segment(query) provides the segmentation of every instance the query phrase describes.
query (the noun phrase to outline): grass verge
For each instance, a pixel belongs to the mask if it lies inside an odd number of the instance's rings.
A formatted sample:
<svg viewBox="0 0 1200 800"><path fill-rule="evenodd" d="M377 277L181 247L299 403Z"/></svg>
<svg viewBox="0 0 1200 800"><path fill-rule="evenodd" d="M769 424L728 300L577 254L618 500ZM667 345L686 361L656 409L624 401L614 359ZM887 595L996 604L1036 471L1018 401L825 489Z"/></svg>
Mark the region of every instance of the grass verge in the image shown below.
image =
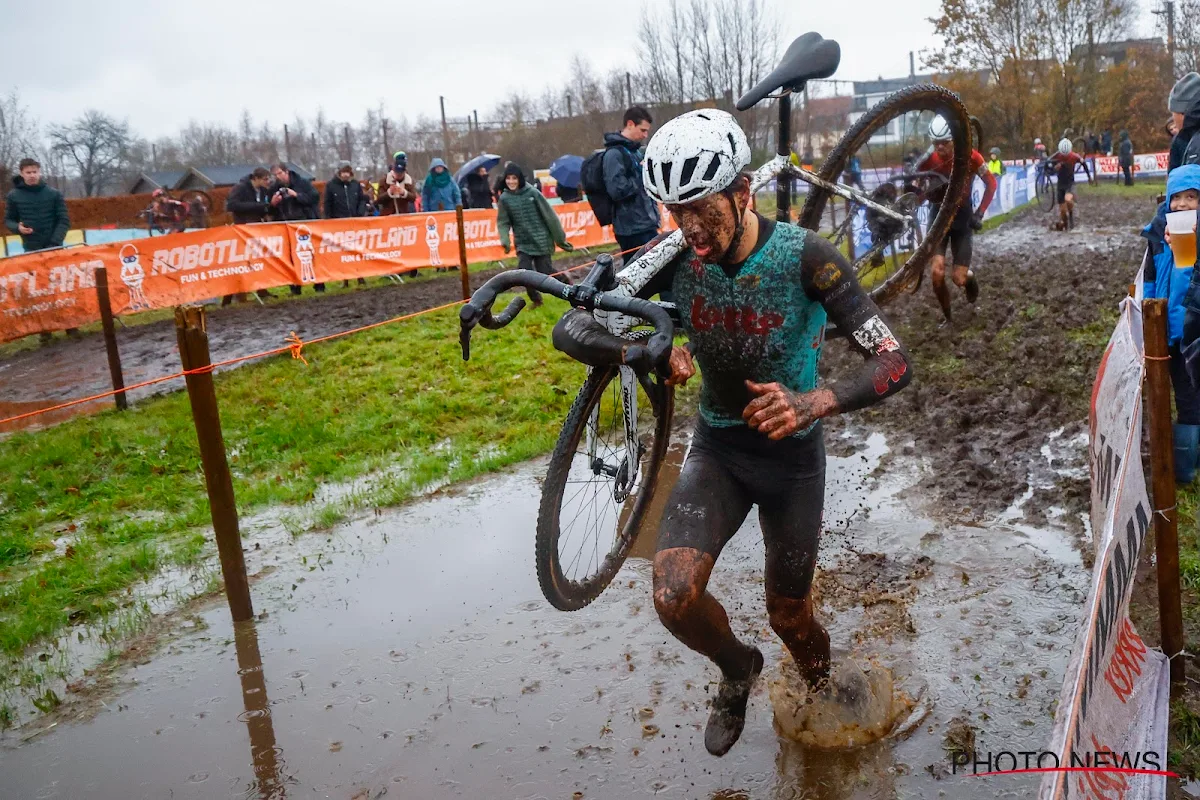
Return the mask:
<svg viewBox="0 0 1200 800"><path fill-rule="evenodd" d="M353 505L399 503L432 482L463 479L546 452L553 446L562 418L584 376L584 368L550 349L549 332L562 309L548 306L526 311L518 324L500 333L479 332L471 363L462 363L454 308L305 349L309 367L282 356L215 377L240 514L270 505L309 503L322 483L348 481L371 472L382 477L332 510L317 509L304 527L333 524ZM145 401L126 413L106 412L0 441L0 651L12 655L71 624L108 614L131 585L172 564L192 564L202 555L209 528L209 514L187 396L179 393Z"/></svg>

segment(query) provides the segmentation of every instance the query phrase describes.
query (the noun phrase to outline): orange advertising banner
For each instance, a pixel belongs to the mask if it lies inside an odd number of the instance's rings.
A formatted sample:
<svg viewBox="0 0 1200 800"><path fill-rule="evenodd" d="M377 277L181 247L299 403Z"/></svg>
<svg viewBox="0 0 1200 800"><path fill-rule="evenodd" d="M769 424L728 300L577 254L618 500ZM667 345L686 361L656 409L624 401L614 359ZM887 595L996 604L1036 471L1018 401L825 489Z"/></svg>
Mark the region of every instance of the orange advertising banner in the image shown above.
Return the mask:
<svg viewBox="0 0 1200 800"><path fill-rule="evenodd" d="M413 269L459 265L457 217L453 211L392 216L228 226L102 245L65 248L0 259L0 342L35 333L77 327L100 319L94 272L99 265L107 268L113 314L129 314L261 289L389 274ZM494 208L464 211L464 233L468 264L498 261L506 257L500 245ZM589 204L580 202L554 206L568 239L577 249L615 243L611 228L598 225Z"/></svg>

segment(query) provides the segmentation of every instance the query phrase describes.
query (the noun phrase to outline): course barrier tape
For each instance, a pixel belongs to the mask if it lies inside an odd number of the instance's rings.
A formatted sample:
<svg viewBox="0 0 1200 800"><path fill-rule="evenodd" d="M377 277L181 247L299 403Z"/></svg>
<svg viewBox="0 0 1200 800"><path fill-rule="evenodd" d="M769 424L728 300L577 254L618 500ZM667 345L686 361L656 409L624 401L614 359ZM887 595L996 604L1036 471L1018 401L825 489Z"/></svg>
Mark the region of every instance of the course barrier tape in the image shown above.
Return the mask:
<svg viewBox="0 0 1200 800"><path fill-rule="evenodd" d="M303 355L303 348L308 345L320 343L462 305L466 300L458 300L453 302L343 331L304 341L292 330L286 338L284 346L253 354L226 359L209 365L191 370L186 370L146 380L126 387L68 401L52 406L0 419L0 429L5 425L72 407L113 397L118 394L131 392L138 389L192 375L210 373L219 367L290 352L294 360L301 360L307 367L308 361ZM595 260L552 273L552 278L589 268L595 264ZM615 252L614 256L624 256L634 250Z"/></svg>
<svg viewBox="0 0 1200 800"><path fill-rule="evenodd" d="M145 239L36 252L0 260L0 343L40 332L76 328L100 319L94 270L102 265L108 272L112 313L122 315L288 285L303 285L459 265L458 228L454 211L392 216L224 226ZM469 265L510 258L500 246L495 208L463 211L465 244ZM611 228L600 226L587 202L552 206L570 242L577 247L592 247L615 243Z"/></svg>

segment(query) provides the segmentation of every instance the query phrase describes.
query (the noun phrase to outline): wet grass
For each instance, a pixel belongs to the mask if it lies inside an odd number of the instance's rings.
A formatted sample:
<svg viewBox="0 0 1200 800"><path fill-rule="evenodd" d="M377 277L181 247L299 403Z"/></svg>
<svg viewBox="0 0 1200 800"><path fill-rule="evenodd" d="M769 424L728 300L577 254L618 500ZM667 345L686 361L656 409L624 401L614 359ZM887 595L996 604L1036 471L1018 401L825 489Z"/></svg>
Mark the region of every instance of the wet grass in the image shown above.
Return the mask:
<svg viewBox="0 0 1200 800"><path fill-rule="evenodd" d="M240 514L273 505L291 505L302 511L325 483L349 481L369 473L387 474L351 501L313 507L310 527L328 527L363 504L391 505L406 500L433 482L463 479L549 451L584 373L584 368L552 350L548 335L562 308L548 306L525 312L518 323L502 332L480 332L474 342L472 362L462 363L454 309L304 349L308 367L284 356L215 377ZM210 519L186 393L150 399L126 413L106 412L0 441L0 650L12 656L73 623L96 620L117 610L127 589L167 566L194 564L206 551Z"/></svg>

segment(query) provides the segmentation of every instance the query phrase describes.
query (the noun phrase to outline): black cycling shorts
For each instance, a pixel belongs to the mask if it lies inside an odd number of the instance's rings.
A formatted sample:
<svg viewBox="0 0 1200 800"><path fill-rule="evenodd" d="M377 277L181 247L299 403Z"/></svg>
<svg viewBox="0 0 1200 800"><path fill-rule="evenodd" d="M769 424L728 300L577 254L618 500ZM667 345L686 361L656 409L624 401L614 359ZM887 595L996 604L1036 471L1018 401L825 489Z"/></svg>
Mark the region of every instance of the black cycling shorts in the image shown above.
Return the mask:
<svg viewBox="0 0 1200 800"><path fill-rule="evenodd" d="M970 267L973 253L973 230L971 226L973 214L973 210L969 202L965 202L958 210L952 222L950 229L943 239L938 250L945 257L948 246L952 253L952 265ZM931 219L936 218L940 206L934 206L932 210Z"/></svg>
<svg viewBox="0 0 1200 800"><path fill-rule="evenodd" d="M699 421L683 469L671 495L658 532L657 551L687 546L717 558L747 517L752 505L757 505L766 550L765 583L768 594L799 600L808 596L814 574L823 510L826 459L820 422L803 438L792 437L776 442L745 426L715 428Z"/></svg>
<svg viewBox="0 0 1200 800"><path fill-rule="evenodd" d="M1066 202L1066 195L1069 193L1074 193L1074 180L1064 181L1060 178L1057 183L1057 202L1060 206Z"/></svg>

